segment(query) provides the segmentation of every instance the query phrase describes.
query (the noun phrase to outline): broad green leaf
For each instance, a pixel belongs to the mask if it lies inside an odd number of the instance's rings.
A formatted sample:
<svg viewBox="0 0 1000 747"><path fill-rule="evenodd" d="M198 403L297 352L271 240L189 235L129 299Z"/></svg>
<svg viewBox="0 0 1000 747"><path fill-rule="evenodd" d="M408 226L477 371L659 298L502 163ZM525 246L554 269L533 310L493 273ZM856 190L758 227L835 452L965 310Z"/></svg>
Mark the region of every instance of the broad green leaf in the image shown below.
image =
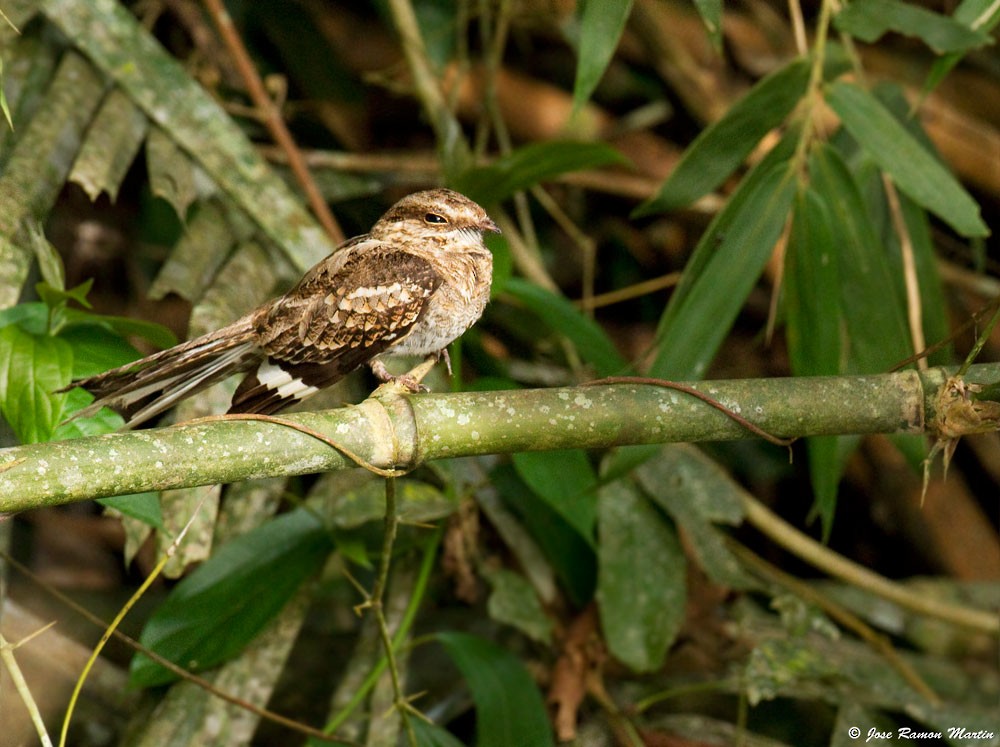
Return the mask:
<svg viewBox="0 0 1000 747"><path fill-rule="evenodd" d="M354 528L368 522L382 519L385 514L385 485L383 480L369 480L355 489L341 492L331 498L329 515L332 526L342 529ZM396 481L399 520L412 523L430 522L452 514L457 509L457 499L449 496L428 483L410 479L401 479Z"/></svg>
<svg viewBox="0 0 1000 747"><path fill-rule="evenodd" d="M14 324L0 329L0 413L10 426L21 443L36 443L50 440L64 413L65 394L53 394L56 390L67 385L72 375L73 353L69 344L57 338L30 334Z"/></svg>
<svg viewBox="0 0 1000 747"><path fill-rule="evenodd" d="M200 671L224 662L235 655L266 626L304 582L321 568L331 548L329 536L325 528L312 513L304 509L297 509L262 525L222 546L212 557L177 585L148 621L140 639L143 645L189 670ZM133 659L130 669L130 682L133 686L148 687L174 681L175 675L141 654Z"/></svg>
<svg viewBox="0 0 1000 747"><path fill-rule="evenodd" d="M841 156L833 147L823 144L813 152L809 169L811 184L823 201L837 229L837 260L839 278L840 308L846 327L845 371L849 373L868 374L884 371L912 354L902 296L896 293L896 283L892 275L888 256L876 230L858 185Z"/></svg>
<svg viewBox="0 0 1000 747"><path fill-rule="evenodd" d="M177 340L173 333L166 327L160 324L124 317L109 315L101 315L77 309L66 309L64 328L76 325L99 325L104 326L123 337L138 337L144 339L159 348L168 348L176 344Z"/></svg>
<svg viewBox="0 0 1000 747"><path fill-rule="evenodd" d="M804 59L796 59L786 66L762 79L718 121L705 129L686 150L681 160L657 193L634 211L635 216L667 211L686 206L717 187L738 168L765 135L784 121L793 110L806 91L809 77L809 62Z"/></svg>
<svg viewBox="0 0 1000 747"><path fill-rule="evenodd" d="M58 337L70 344L74 353L73 378L82 378L94 375L135 361L141 354L121 336L104 325L94 324L82 324L63 327Z"/></svg>
<svg viewBox="0 0 1000 747"><path fill-rule="evenodd" d="M696 447L688 444L670 444L658 447L658 456L646 462L637 470L636 475L641 485L665 509L676 516L693 517L703 521L737 526L742 522L744 514L743 503L743 489L714 461Z"/></svg>
<svg viewBox="0 0 1000 747"><path fill-rule="evenodd" d="M649 375L678 380L702 377L759 277L785 226L795 191L795 183L787 163L770 164L764 171L757 169L746 178L705 232L684 272L684 277L665 310L659 332L660 346Z"/></svg>
<svg viewBox="0 0 1000 747"><path fill-rule="evenodd" d="M742 589L754 588L754 581L742 569L739 562L727 548L722 534L713 524L720 523L736 526L742 521L744 490L714 461L697 448L688 444L669 444L662 447L656 456L644 462L636 471L636 477L645 492L681 526L700 566L714 582L733 588Z"/></svg>
<svg viewBox="0 0 1000 747"><path fill-rule="evenodd" d="M805 189L797 195L791 233L786 254L784 292L789 354L793 373L798 376L835 375L841 371L840 341L841 337L840 290L839 267L836 254L840 239L835 240L831 216L825 203L813 189ZM829 537L836 505L837 492L842 466L838 451L838 438L833 435L808 438L807 447L811 481L815 497L815 507L821 518L824 538Z"/></svg>
<svg viewBox="0 0 1000 747"><path fill-rule="evenodd" d="M587 542L592 544L597 502L597 478L585 452L576 449L542 452L524 452L515 454L512 461L519 475L542 500L574 527Z"/></svg>
<svg viewBox="0 0 1000 747"><path fill-rule="evenodd" d="M476 709L476 747L509 747L516 745L543 747L554 744L552 732L544 702L536 684L519 659L508 650L489 641L466 633L446 632L435 636L462 674L469 686Z"/></svg>
<svg viewBox="0 0 1000 747"><path fill-rule="evenodd" d="M573 526L545 503L539 500L518 476L512 466L504 464L491 471L490 480L507 505L515 512L553 568L563 588L574 605L583 606L592 599L596 580L596 559L592 544L587 542Z"/></svg>
<svg viewBox="0 0 1000 747"><path fill-rule="evenodd" d="M547 616L535 591L528 579L516 572L504 569L486 570L484 574L492 589L487 606L490 618L499 622L513 626L532 639L546 645L551 644L553 623L551 619Z"/></svg>
<svg viewBox="0 0 1000 747"><path fill-rule="evenodd" d="M964 52L990 43L989 35L950 17L936 13L913 3L896 0L864 0L847 4L834 19L837 30L869 43L874 42L890 31L918 38L937 53Z"/></svg>
<svg viewBox="0 0 1000 747"><path fill-rule="evenodd" d="M526 145L502 157L490 165L469 169L452 182L451 186L484 205L495 204L510 197L515 193L567 172L598 168L606 165L627 163L627 159L619 152L607 144L596 142L548 141Z"/></svg>
<svg viewBox="0 0 1000 747"><path fill-rule="evenodd" d="M98 435L114 432L122 428L124 421L123 417L106 406L90 417L65 420L58 425L54 432L52 440L60 440L77 438L85 436ZM64 395L63 417L68 418L73 414L93 402L93 396L81 388L73 388Z"/></svg>
<svg viewBox="0 0 1000 747"><path fill-rule="evenodd" d="M827 87L826 101L840 118L844 126L877 164L892 177L899 189L921 205L937 215L964 237L987 236L990 231L980 217L978 205L940 161L923 147L906 129L874 96L854 84L838 81Z"/></svg>
<svg viewBox="0 0 1000 747"><path fill-rule="evenodd" d="M573 98L573 107L576 112L591 96L611 61L632 9L632 0L583 0L579 3L580 23L580 34L577 55L577 67Z"/></svg>
<svg viewBox="0 0 1000 747"><path fill-rule="evenodd" d="M598 524L598 579L597 598L601 623L609 649L614 656L636 672L650 672L659 668L684 619L686 599L686 561L674 527L668 519L655 509L631 482L621 479L600 488Z"/></svg>
<svg viewBox="0 0 1000 747"><path fill-rule="evenodd" d="M722 19L723 5L722 0L694 0L694 3L708 32L710 38L717 53L721 54L723 50L722 45Z"/></svg>
<svg viewBox="0 0 1000 747"><path fill-rule="evenodd" d="M153 492L142 493L97 499L97 502L106 507L115 509L122 514L138 520L152 527L159 529L165 529L163 520L159 493Z"/></svg>
<svg viewBox="0 0 1000 747"><path fill-rule="evenodd" d="M535 314L552 330L566 337L572 342L583 359L594 367L599 376L628 374L630 366L619 353L602 328L592 319L584 314L565 298L519 278L510 278L505 291Z"/></svg>

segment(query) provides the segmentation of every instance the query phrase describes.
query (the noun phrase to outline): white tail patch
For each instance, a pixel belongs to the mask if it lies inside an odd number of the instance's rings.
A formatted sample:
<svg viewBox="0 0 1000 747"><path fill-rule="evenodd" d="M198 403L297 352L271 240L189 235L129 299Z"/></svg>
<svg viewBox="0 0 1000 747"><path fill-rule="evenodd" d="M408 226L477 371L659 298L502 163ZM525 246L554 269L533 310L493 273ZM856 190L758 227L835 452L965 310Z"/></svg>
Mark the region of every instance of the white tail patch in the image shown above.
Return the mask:
<svg viewBox="0 0 1000 747"><path fill-rule="evenodd" d="M302 379L294 377L282 368L266 361L261 364L256 373L256 377L261 386L275 392L282 400L291 398L300 401L319 391L317 387L307 385Z"/></svg>

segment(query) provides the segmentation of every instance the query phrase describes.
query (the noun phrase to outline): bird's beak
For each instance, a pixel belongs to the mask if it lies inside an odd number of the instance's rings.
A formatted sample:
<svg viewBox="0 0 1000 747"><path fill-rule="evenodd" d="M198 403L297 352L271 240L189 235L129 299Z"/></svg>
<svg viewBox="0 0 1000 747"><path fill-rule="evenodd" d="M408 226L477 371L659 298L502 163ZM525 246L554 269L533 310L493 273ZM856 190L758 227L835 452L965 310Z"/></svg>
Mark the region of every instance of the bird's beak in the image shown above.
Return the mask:
<svg viewBox="0 0 1000 747"><path fill-rule="evenodd" d="M494 221L487 216L479 225L479 229L484 232L490 232L498 234L502 233L500 229Z"/></svg>

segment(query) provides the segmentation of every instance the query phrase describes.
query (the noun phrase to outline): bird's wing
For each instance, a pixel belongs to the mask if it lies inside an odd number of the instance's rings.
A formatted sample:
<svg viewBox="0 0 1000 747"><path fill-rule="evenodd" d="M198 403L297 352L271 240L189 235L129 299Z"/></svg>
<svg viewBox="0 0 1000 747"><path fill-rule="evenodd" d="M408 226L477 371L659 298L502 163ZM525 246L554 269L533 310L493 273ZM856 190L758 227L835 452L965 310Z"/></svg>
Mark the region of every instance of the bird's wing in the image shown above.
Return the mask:
<svg viewBox="0 0 1000 747"><path fill-rule="evenodd" d="M421 318L430 299L443 281L430 262L401 248L371 241L352 246L346 255L335 254L287 294L260 311L256 320L258 341L268 357L244 379L234 395L230 412L272 413L331 384L405 338Z"/></svg>

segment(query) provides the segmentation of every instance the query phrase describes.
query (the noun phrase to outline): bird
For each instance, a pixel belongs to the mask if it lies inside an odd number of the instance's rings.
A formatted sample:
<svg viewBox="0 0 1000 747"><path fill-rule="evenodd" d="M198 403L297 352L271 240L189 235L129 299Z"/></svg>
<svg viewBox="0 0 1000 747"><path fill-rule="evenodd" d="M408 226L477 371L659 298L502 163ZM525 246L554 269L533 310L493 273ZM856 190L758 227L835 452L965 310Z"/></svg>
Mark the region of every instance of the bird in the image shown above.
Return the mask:
<svg viewBox="0 0 1000 747"><path fill-rule="evenodd" d="M79 386L93 395L95 400L72 417L87 417L107 406L125 418L123 429L132 428L166 411L176 403L232 375L243 374L228 412L271 415L324 389L366 363L379 381L397 381L412 392L424 388L409 376L390 376L382 360L387 356L401 355L447 357L446 347L480 319L490 295L493 256L482 240L485 233L499 233L499 228L480 205L457 191L440 188L412 193L392 205L366 233L347 240L307 272L294 287L227 326L101 374L73 381L63 392Z"/></svg>

